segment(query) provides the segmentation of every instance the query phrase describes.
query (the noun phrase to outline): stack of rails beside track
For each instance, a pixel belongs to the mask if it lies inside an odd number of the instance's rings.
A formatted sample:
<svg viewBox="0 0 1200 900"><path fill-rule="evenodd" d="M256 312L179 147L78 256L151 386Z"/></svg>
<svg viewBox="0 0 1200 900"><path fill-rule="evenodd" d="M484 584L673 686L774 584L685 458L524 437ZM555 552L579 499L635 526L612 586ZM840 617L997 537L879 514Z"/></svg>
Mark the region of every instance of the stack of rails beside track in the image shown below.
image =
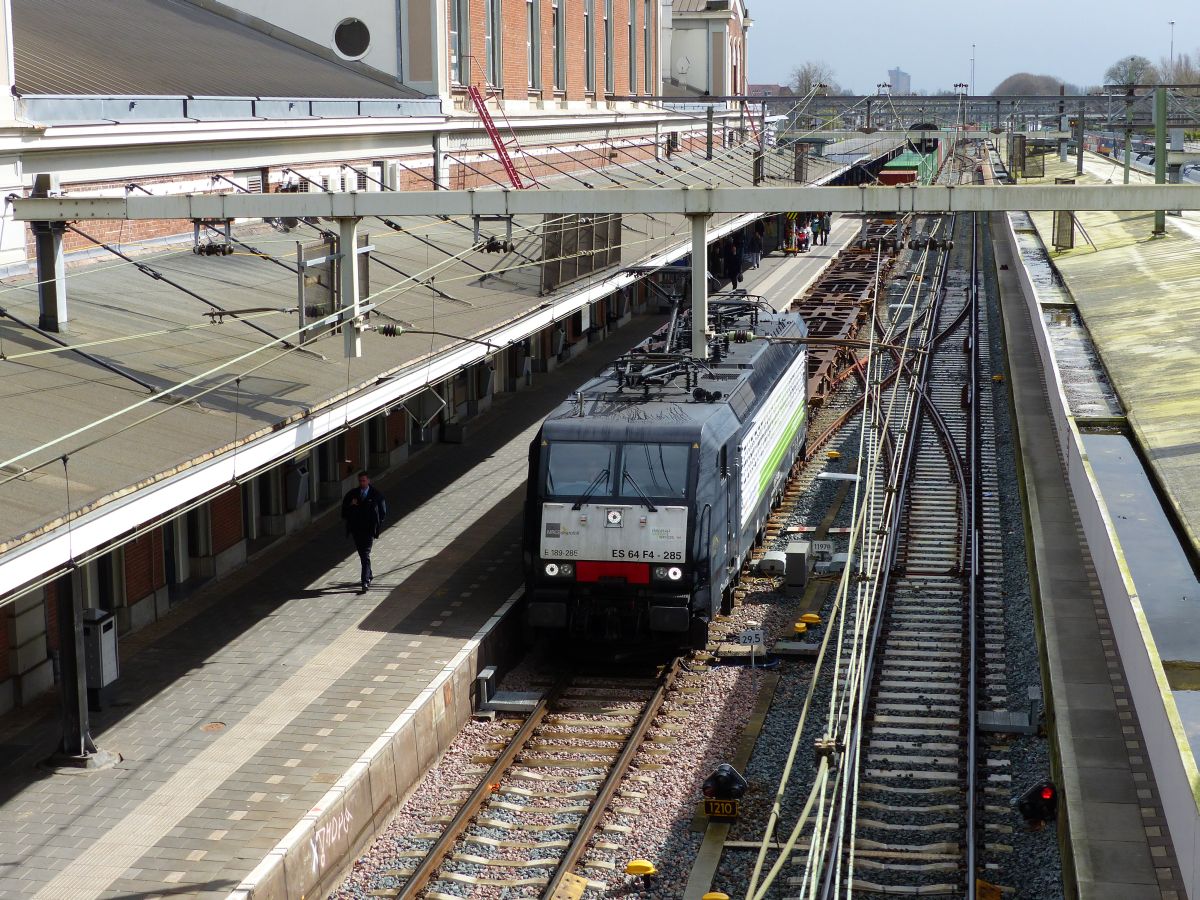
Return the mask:
<svg viewBox="0 0 1200 900"><path fill-rule="evenodd" d="M882 223L868 221L859 241L842 251L833 264L806 294L792 303L791 310L801 314L808 328L810 343L809 370L809 386L810 407L819 407L848 365L857 361L852 348L837 342L848 342L855 338L869 318L876 286L889 275L891 256L881 261L867 239L874 240L890 227Z"/></svg>

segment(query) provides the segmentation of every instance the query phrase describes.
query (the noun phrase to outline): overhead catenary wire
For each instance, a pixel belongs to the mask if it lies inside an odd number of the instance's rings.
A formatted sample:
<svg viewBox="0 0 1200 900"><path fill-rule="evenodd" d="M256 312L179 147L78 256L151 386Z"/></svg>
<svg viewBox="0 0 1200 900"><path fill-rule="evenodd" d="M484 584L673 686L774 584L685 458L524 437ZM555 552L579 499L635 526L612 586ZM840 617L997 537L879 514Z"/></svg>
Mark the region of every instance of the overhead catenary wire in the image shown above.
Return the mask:
<svg viewBox="0 0 1200 900"><path fill-rule="evenodd" d="M85 239L132 264L135 268L157 281L161 281L181 292L203 303L213 309L224 313L237 320L238 316L228 313L223 307L181 284L169 278L148 264L133 259L120 250L88 234L75 225L67 224L67 228ZM273 333L251 322L244 322L247 326L276 341L284 340ZM304 352L319 356L311 350L304 350Z"/></svg>
<svg viewBox="0 0 1200 900"><path fill-rule="evenodd" d="M99 420L91 425L85 426L81 429L77 429L74 431L60 437L49 444L42 447L36 448L10 460L8 464L18 462L41 449L45 447L77 435L82 430L87 430L87 428L100 424L115 416L121 415L123 411L118 411L109 417L105 417L105 419ZM285 341L287 337L293 337L297 334L302 333L302 329L298 331L280 338L274 340L272 344L264 345L249 352L249 354L244 354L217 367L205 373L201 376L195 376L198 378L213 374L220 371L222 369L234 364L239 361L267 347L271 346L277 341ZM384 294L393 290L398 286L406 283L413 284L421 283L419 280L419 276L408 276L405 280L383 290L372 296L376 296L379 294ZM196 379L190 379L177 384L168 389L175 390L184 387ZM451 261L456 260L472 250L474 248L468 248L456 255ZM585 251L582 253L573 255L585 255L589 253L594 253L600 251ZM509 269L524 268L524 265L510 266ZM12 478L0 481L0 484L5 483ZM524 297L520 302L527 302ZM446 279L450 281L455 279Z"/></svg>
<svg viewBox="0 0 1200 900"><path fill-rule="evenodd" d="M822 757L814 784L804 809L775 862L763 880L762 871L779 816L784 795L808 717L812 696L825 660L830 640L836 640L835 661L831 667L836 688L842 647L846 641L844 630L848 610L849 588L853 579L857 592L855 631L861 631L864 583L853 576L851 567L847 567L840 581L829 622L816 662L816 674L811 681L789 753L751 876L748 896L753 900L762 900L786 863L810 814L816 793L825 789L828 760ZM858 569L862 572L874 551L859 553L856 543L864 537L865 524L872 520L871 514L862 508L862 498L873 504L879 468L875 455L866 452L865 440L871 426L867 420L878 405L870 402L871 393L877 393L882 384L873 370L879 353L869 348L867 358L868 371L864 378L868 386L864 404L864 424L860 433L855 498L853 503L849 553L852 558L860 558ZM823 832L815 829L810 848L810 858L819 851ZM873 288L872 306L879 303L879 279L877 274ZM829 733L836 745L837 730L830 728ZM910 331L916 316L910 318L906 331ZM906 294L917 280L910 279ZM883 428L891 417L890 411L885 417ZM894 386L891 403L895 402L896 390ZM922 261L929 256L927 247ZM877 250L877 273L880 256Z"/></svg>
<svg viewBox="0 0 1200 900"><path fill-rule="evenodd" d="M71 352L100 367L136 384L152 393L156 392L157 388L138 376L114 364L87 352L80 345L73 345L64 340L53 333L25 321L14 314L6 308L0 307L0 317L4 317L58 345L61 352ZM9 357L0 352L0 362L33 354L19 354L15 357Z"/></svg>
<svg viewBox="0 0 1200 900"><path fill-rule="evenodd" d="M188 386L200 378L210 376L230 367L246 359L255 354L271 347L280 342L286 342L287 338L296 336L298 334L302 333L303 329L291 334L276 338L268 333L268 336L272 337L272 341L268 344L257 347L247 353L226 361L202 374L183 381L173 386L170 390L177 390L180 388ZM44 448L71 438L91 428L110 420L115 417L123 414L135 406L124 410L120 410L112 414L94 422L83 426L79 429L76 429L53 440L47 445L27 451L9 462L17 462L26 458ZM425 283L420 281L420 275L415 276L406 276L404 280L386 288L371 296L378 296L392 292L397 292L397 288L407 284L406 290L418 284ZM473 247L453 255L449 260L444 261L438 265L444 266L450 262L462 261L462 257L473 250ZM141 268L138 262L123 256L126 261ZM424 272L428 272L438 268L438 266L432 266ZM521 268L524 266L513 266L508 269ZM388 302L388 300L383 300L379 305ZM331 315L330 320L336 318ZM522 297L522 302L526 302ZM536 265L541 263L532 263ZM394 297L389 299L396 299ZM306 177L301 175L300 177ZM6 482L0 482L1 484Z"/></svg>
<svg viewBox="0 0 1200 900"><path fill-rule="evenodd" d="M76 352L98 346L105 346L119 343L218 327L223 323L214 318L212 321L135 333L73 344L62 342L60 346L11 354L0 353L0 362L11 362L34 357L72 352ZM277 313L264 311L250 314L241 314L240 318L244 320L269 316ZM0 307L0 316L13 317L4 309ZM293 313L293 309L279 309L278 313ZM44 334L49 340L58 341L55 337L49 334Z"/></svg>
<svg viewBox="0 0 1200 900"><path fill-rule="evenodd" d="M210 369L163 388L164 393L174 393L229 368L304 332L325 323L350 324L341 320L342 309L265 344L259 345ZM405 291L424 284L422 277L429 277L454 264L461 257L475 250L472 245L449 259L441 260L421 272L374 292L360 302L366 305L360 314L364 316L397 297ZM154 400L149 398L124 407L0 463L0 469L16 465L31 456L131 412ZM122 432L184 404L192 402L230 383L232 378L208 387L177 401L125 428ZM10 475L0 480L1 486L45 465L44 463L21 470L20 474ZM296 345L288 345L279 355L301 349ZM71 451L76 453L99 442L93 441ZM369 302L375 298L390 295L394 295L375 304ZM601 252L589 250L569 256L577 256ZM276 360L272 359L255 367L255 370ZM98 440L106 440L115 435L106 435ZM529 298L521 298L519 302L527 303ZM525 263L512 268L525 268Z"/></svg>

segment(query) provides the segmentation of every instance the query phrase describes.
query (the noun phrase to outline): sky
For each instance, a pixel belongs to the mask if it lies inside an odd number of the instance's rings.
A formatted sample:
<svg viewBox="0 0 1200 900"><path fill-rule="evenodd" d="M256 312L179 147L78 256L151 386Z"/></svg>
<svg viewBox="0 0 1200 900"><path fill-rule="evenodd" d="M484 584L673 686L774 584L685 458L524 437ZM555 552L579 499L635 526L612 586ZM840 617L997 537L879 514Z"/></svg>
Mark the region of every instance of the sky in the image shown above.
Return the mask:
<svg viewBox="0 0 1200 900"><path fill-rule="evenodd" d="M1081 86L1101 84L1105 69L1122 56L1143 55L1155 62L1169 55L1173 19L1175 53L1200 51L1200 4L1194 0L1141 0L1135 3L1106 0L1012 0L996 5L930 0L917 4L864 0L836 3L823 0L746 0L754 24L747 42L751 83L786 83L793 68L808 60L824 60L834 68L836 81L858 93L875 93L877 83L888 81L887 70L898 66L911 75L913 89L932 91L970 80L972 42L976 45L974 93L987 94L1007 76L1022 71L1052 75Z"/></svg>

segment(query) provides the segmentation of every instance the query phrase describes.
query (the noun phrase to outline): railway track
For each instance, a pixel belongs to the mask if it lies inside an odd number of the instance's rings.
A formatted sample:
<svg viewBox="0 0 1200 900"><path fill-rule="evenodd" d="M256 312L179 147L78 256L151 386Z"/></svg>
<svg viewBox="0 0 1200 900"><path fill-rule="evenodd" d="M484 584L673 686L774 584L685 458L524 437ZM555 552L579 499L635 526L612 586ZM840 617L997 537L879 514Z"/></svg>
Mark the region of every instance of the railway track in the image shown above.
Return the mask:
<svg viewBox="0 0 1200 900"><path fill-rule="evenodd" d="M838 887L859 894L971 896L977 868L976 812L993 808L977 800L973 713L978 683L984 685L984 702L1005 707L1003 653L973 659L974 628L1004 622L986 609L990 578L980 559L999 560L999 549L984 542L984 525L994 533L999 512L976 499L995 493L996 472L982 461L991 455L988 429L975 414L986 368L971 350L986 350L986 341L964 342L977 323L974 222L956 250L949 229L916 255L937 262L935 303L900 314L880 339L873 372L862 353L850 352L869 321L876 287L916 222L871 223L864 244L828 272L807 304L830 348L810 363L810 385L822 400L814 406L806 465L798 467L765 531L765 548L792 516L792 507L816 477L819 450L844 428L864 422L862 456L874 459L877 482L863 506L866 528L882 554L878 571L889 573L870 651L855 661L849 649L840 669L844 688L859 678L859 717L842 746L837 781L851 802L807 832L797 849L817 848L823 896L839 896ZM618 849L619 837L597 833L677 671L678 663L658 680L572 677L555 686L536 712L491 750L498 754L468 798L442 819L446 827L397 893L401 898L464 896L550 897L566 883L585 884L591 853ZM913 345L896 350L904 323L921 319ZM900 491L887 470L909 456L908 477ZM995 779L1006 761L996 755L986 778ZM983 793L1007 791L986 781ZM975 615L972 599L983 599L981 615ZM856 605L847 618L871 613ZM909 272L910 289L923 276ZM842 712L853 720L852 702Z"/></svg>
<svg viewBox="0 0 1200 900"><path fill-rule="evenodd" d="M833 685L828 722L816 744L817 771L808 804L793 832L790 885L805 897L879 896L975 897L976 883L1006 850L1003 840L983 838L1007 829L999 819L1008 811L994 801L1010 793L1004 744L977 745L977 710L1007 707L997 485L991 422L979 413L992 402L985 318L979 309L979 236L975 220L960 215L929 226L923 259L937 261L930 280L919 267L876 325L880 350L861 375L868 421L862 435L855 573L844 586L844 611L831 646ZM753 880L752 896L762 897L779 872L780 859L762 884Z"/></svg>
<svg viewBox="0 0 1200 900"><path fill-rule="evenodd" d="M966 896L968 874L974 867L975 754L973 745L975 680L973 579L974 561L971 441L973 414L971 345L973 259L966 272L944 260L933 343L939 351L930 355L926 384L916 387L920 400L911 466L906 481L907 502L899 511L900 529L875 651L876 660L862 735L851 854L853 890L866 893Z"/></svg>
<svg viewBox="0 0 1200 900"><path fill-rule="evenodd" d="M549 897L565 882L583 878L573 872L584 863L588 847L638 752L643 748L663 704L682 669L679 658L654 677L566 675L556 682L527 718L517 724L508 740L495 742L489 749L496 754L488 769L466 773L480 780L461 787L471 792L444 821L445 828L439 835L422 835L434 842L395 895L402 899L457 900L465 887L502 892L507 897Z"/></svg>
<svg viewBox="0 0 1200 900"><path fill-rule="evenodd" d="M884 552L879 571L884 600L858 673L849 661L841 672L869 681L861 726L849 725L846 761L854 803L843 809L837 824L842 857L825 878L826 897L843 880L856 895L975 897L976 878L985 873L979 854L1004 852L1002 842L984 842L982 819L999 819L1006 810L989 800L1009 793L1005 745L977 746L976 712L982 707L1006 708L997 491L992 428L979 413L991 403L985 319L978 310L978 234L974 220L958 222L958 248L944 255L924 348L928 369L922 374L917 363L906 363L907 396L914 404L890 428L900 452L911 453L893 515L885 515L886 502L876 502L868 527L883 536L895 529L893 548ZM1006 827L995 820L985 827L998 831Z"/></svg>

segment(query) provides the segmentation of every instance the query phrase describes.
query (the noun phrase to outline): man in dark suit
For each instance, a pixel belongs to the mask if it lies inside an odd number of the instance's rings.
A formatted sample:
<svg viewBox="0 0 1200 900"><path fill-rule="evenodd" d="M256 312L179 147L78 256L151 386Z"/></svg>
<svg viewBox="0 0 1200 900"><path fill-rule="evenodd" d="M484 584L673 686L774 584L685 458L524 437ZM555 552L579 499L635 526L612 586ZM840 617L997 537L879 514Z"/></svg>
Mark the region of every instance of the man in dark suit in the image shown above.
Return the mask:
<svg viewBox="0 0 1200 900"><path fill-rule="evenodd" d="M365 470L358 473L358 487L351 489L343 499L341 513L346 529L347 535L353 538L361 563L361 589L364 594L373 579L370 555L374 539L379 536L387 510L386 502L381 492L371 484L369 475Z"/></svg>

